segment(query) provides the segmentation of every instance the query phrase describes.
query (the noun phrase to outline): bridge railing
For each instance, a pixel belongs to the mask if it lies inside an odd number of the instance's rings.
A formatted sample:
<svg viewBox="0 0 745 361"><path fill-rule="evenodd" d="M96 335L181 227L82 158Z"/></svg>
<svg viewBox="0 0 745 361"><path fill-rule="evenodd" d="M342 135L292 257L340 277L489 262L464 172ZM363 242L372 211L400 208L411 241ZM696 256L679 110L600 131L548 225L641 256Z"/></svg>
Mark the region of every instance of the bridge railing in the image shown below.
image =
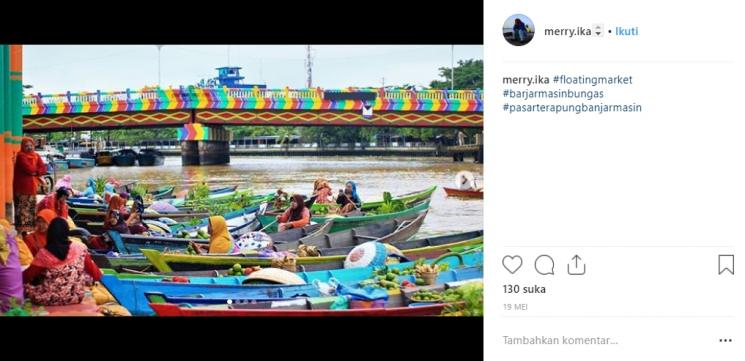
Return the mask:
<svg viewBox="0 0 745 361"><path fill-rule="evenodd" d="M159 90L153 89L138 91L100 92L92 93L42 94L26 95L23 100L23 104L47 104L58 103L122 101L137 99L149 99L154 100L160 97ZM478 90L423 90L417 91L401 90L360 89L356 91L368 91L377 93L380 98L393 100L402 99L475 100L482 100L482 92ZM317 89L226 89L227 96L238 98L323 98L323 90ZM173 89L174 95L188 96L192 90L185 88L183 89Z"/></svg>

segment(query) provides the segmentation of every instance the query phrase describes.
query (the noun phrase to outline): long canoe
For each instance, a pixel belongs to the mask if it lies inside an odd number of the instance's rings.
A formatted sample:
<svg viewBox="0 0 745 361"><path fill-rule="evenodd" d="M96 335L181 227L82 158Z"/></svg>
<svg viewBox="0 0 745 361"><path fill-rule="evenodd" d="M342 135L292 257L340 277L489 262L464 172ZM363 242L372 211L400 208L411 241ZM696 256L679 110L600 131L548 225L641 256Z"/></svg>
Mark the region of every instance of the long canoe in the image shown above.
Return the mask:
<svg viewBox="0 0 745 361"><path fill-rule="evenodd" d="M462 190L444 187L443 188L448 196L458 197L477 198L483 199L483 193L482 191L478 191Z"/></svg>
<svg viewBox="0 0 745 361"><path fill-rule="evenodd" d="M392 197L394 201L402 201L405 205L430 199L432 194L437 189L437 185L425 189ZM361 208L362 211L370 211L379 208L384 202L382 199L377 201L363 202ZM328 209L328 205L315 203L312 207L313 212L322 211Z"/></svg>
<svg viewBox="0 0 745 361"><path fill-rule="evenodd" d="M322 255L328 255L326 249L353 247L369 241L375 241L385 243L394 243L406 241L413 237L419 230L427 214L427 210L420 213L408 215L376 223L331 233L327 233L305 238L299 240L279 243L275 241L273 246L276 251L282 251L295 250L301 245L315 246Z"/></svg>
<svg viewBox="0 0 745 361"><path fill-rule="evenodd" d="M321 291L311 285L317 280L321 282L328 282L333 278L346 285L352 285L369 278L374 271L374 267L365 267L350 269L339 269L320 271L295 273L309 285L267 285L243 284L246 276L210 277L188 277L189 283L162 282L170 276L150 274L136 274L118 273L109 269L104 269L104 274L101 281L114 297L116 301L135 315L147 315L153 312L148 303L145 292L159 292L171 296L201 295L241 293L241 297L262 298L266 299L277 298L290 298L294 295L319 296ZM472 253L460 256L461 264L466 267L478 267L483 265L483 253ZM437 280L438 283L459 281L463 278L456 267L440 273ZM413 266L416 262L408 262L397 264L389 265L389 269L405 269ZM449 256L444 256L441 260L450 260ZM435 261L430 259L428 263Z"/></svg>
<svg viewBox="0 0 745 361"><path fill-rule="evenodd" d="M192 239L169 237L162 237L122 234L113 231L109 231L109 235L114 243L117 251L122 254L132 254L141 253L141 248L153 249L161 251L168 250L182 250L186 248L190 242L207 245L209 243L209 239ZM270 234L272 238L273 242L296 242L300 239L306 237L324 234L331 228L331 223L315 224L302 228L291 229L281 232Z"/></svg>
<svg viewBox="0 0 745 361"><path fill-rule="evenodd" d="M232 255L228 256L216 255L196 255L165 253L148 249L142 249L143 254L158 271L163 272L226 269L235 264L239 264L243 266L272 266L272 259L267 257L245 256ZM483 243L483 235L470 238L464 238L474 235L470 232L464 234L457 242L447 238L444 243L437 240L430 239L431 245L420 247L422 242L418 240L394 243L393 245L404 253L408 258L414 258L447 253L449 249L455 247ZM330 251L333 255L314 257L296 257L296 264L303 267L307 270L317 270L342 268L347 253L337 252Z"/></svg>
<svg viewBox="0 0 745 361"><path fill-rule="evenodd" d="M318 317L392 317L436 316L440 315L447 304L431 304L422 306L384 308L372 308L337 310L324 309L314 310L276 309L258 309L222 308L224 309L203 307L201 308L190 308L168 303L154 303L150 305L158 316L205 317Z"/></svg>
<svg viewBox="0 0 745 361"><path fill-rule="evenodd" d="M230 201L237 197L250 196L253 201L269 201L274 199L274 192L266 195L250 195L252 191L250 190L237 190L233 191L211 194L204 201L205 203L212 204L217 204ZM192 206L197 202L183 198L175 198L173 199L167 199L163 200L176 207L183 206Z"/></svg>
<svg viewBox="0 0 745 361"><path fill-rule="evenodd" d="M395 218L418 213L428 209L430 201L426 200L419 203L413 204L410 207L398 212L383 214L370 214L343 216L338 215L316 216L312 216L311 220L317 223L324 223L333 220L334 224L331 231L332 233L373 223ZM268 212L263 215L259 215L259 219L262 225L270 232L275 232L277 228L276 219L277 213Z"/></svg>

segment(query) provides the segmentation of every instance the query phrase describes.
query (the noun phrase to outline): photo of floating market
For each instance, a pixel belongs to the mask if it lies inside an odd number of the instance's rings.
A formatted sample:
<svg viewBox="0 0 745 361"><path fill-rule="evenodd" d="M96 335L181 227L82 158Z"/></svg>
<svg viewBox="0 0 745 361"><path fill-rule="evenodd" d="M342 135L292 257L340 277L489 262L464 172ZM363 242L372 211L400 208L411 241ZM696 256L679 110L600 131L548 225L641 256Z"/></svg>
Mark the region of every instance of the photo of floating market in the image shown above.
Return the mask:
<svg viewBox="0 0 745 361"><path fill-rule="evenodd" d="M386 317L399 316L483 317L483 47L462 45L310 45L254 46L128 45L104 46L2 45L0 120L0 169L0 314L4 316L84 316L111 317L134 316L330 317L339 316Z"/></svg>

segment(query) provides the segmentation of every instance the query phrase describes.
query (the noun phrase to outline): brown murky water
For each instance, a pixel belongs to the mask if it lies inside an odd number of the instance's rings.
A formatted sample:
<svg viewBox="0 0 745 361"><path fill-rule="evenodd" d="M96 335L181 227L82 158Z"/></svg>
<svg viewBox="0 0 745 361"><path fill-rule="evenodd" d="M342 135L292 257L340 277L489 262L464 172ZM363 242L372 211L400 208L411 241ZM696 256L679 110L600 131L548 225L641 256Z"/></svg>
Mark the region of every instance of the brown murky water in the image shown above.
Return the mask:
<svg viewBox="0 0 745 361"><path fill-rule="evenodd" d="M483 229L483 201L479 199L464 199L447 197L441 186L453 187L456 172L466 170L474 173L478 186L483 184L483 165L469 162L454 162L445 158L345 157L231 157L231 164L223 166L194 166L182 167L180 157L168 157L162 167L99 167L84 169L72 169L65 172L73 175L73 184L80 190L88 176L112 176L125 183L135 181L150 188L170 184L177 185L176 192L205 180L210 186L239 184L239 188L252 188L257 193L269 193L280 187L287 191L307 194L312 191L313 181L319 177L325 177L331 182L334 192L341 188L346 180L354 180L358 186L358 192L363 200L380 200L384 191L389 191L394 195L420 190L433 185L440 186L432 196L431 209L420 232L421 236Z"/></svg>

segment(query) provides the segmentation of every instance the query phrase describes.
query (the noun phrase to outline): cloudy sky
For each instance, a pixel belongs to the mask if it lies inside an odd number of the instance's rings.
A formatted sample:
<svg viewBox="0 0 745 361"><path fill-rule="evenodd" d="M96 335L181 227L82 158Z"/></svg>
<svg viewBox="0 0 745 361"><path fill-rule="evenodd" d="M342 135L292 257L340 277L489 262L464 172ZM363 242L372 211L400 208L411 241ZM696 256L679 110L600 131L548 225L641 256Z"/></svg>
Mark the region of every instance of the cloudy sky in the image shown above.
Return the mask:
<svg viewBox="0 0 745 361"><path fill-rule="evenodd" d="M158 85L158 51L155 45L110 45L104 46L30 45L24 47L24 84L34 86L26 92L56 93L100 90L105 91L141 88L146 85ZM388 46L312 45L313 69L313 85L329 89L351 86L380 86L385 80L385 85L413 84L427 86L431 80L438 79L438 68L451 66L451 45L404 45ZM227 65L243 67L242 73L246 83L265 83L270 88L305 88L306 78L305 64L306 47L302 45L221 46L167 45L161 49L161 86L195 85L199 80L217 76L215 68ZM483 59L483 46L456 45L454 49L455 61L469 59Z"/></svg>

